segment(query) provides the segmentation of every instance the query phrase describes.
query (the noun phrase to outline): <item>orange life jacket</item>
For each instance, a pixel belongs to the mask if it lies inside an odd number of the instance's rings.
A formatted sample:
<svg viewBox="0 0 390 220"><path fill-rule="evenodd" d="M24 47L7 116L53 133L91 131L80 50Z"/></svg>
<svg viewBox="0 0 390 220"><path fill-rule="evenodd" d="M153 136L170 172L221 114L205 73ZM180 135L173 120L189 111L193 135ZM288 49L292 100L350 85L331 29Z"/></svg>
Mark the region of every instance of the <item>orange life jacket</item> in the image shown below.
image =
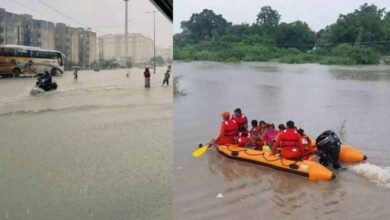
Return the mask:
<svg viewBox="0 0 390 220"><path fill-rule="evenodd" d="M303 155L302 138L295 129L287 129L285 130L279 134L278 138L280 138L280 143L281 153L282 157L287 159L298 158L302 156Z"/></svg>
<svg viewBox="0 0 390 220"><path fill-rule="evenodd" d="M237 116L233 114L231 118L232 120L236 121L237 125L240 128L241 127L245 128L245 126L247 123L247 118L244 114L240 114L242 115L238 117Z"/></svg>
<svg viewBox="0 0 390 220"><path fill-rule="evenodd" d="M237 124L235 121L231 120L223 120L221 124L221 129L222 133L221 133L216 141L216 143L220 145L227 144L234 144L235 140L236 135L237 137L238 132L237 128Z"/></svg>

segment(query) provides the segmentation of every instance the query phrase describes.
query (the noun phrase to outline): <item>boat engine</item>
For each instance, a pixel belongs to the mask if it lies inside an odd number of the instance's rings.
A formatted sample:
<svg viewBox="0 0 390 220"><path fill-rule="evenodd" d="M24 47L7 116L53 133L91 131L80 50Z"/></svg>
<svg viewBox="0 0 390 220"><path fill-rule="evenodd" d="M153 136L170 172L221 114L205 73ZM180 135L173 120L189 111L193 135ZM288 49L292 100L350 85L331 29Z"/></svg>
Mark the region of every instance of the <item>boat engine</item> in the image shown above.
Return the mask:
<svg viewBox="0 0 390 220"><path fill-rule="evenodd" d="M334 169L338 169L342 167L340 165L339 162L339 158L341 142L339 138L334 131L328 130L319 135L316 140L316 144L317 148L319 151L320 160L319 161L322 165L327 166L328 166L331 162Z"/></svg>

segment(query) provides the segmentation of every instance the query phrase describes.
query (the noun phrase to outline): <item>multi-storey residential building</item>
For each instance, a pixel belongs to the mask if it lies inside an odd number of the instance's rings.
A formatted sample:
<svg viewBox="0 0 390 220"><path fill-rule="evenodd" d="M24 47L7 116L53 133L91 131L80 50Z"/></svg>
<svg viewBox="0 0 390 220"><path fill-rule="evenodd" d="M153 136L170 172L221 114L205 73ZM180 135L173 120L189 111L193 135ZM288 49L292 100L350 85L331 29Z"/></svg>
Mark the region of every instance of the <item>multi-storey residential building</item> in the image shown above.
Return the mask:
<svg viewBox="0 0 390 220"><path fill-rule="evenodd" d="M62 23L58 23L55 25L51 22L40 20L34 20L32 16L24 14L19 15L8 12L1 8L0 9L0 44L15 44L39 47L45 49L53 49L58 50L65 54L66 63L81 66L85 68L90 67L91 63L95 61L97 57L96 50L96 34L90 30L85 30L82 28L72 28Z"/></svg>
<svg viewBox="0 0 390 220"><path fill-rule="evenodd" d="M80 63L83 67L87 67L91 66L92 63L97 60L97 56L96 37L96 33L92 32L90 29L86 30L83 29L79 29L80 33L79 44L79 55Z"/></svg>
<svg viewBox="0 0 390 220"><path fill-rule="evenodd" d="M39 48L54 50L55 48L54 40L54 36L55 28L54 23L41 20L32 20L32 24L31 33L32 31L31 38L31 44L32 46L41 47Z"/></svg>
<svg viewBox="0 0 390 220"><path fill-rule="evenodd" d="M114 35L106 35L99 37L100 49L103 51L99 51L103 59L115 59L122 65L124 65L127 56L134 65L140 64L147 63L153 58L154 52L154 45L152 39L143 35L139 33L129 33L128 36L128 53L127 55L123 48L125 48L125 42L124 35L120 34ZM158 56L160 50L156 47L156 56Z"/></svg>

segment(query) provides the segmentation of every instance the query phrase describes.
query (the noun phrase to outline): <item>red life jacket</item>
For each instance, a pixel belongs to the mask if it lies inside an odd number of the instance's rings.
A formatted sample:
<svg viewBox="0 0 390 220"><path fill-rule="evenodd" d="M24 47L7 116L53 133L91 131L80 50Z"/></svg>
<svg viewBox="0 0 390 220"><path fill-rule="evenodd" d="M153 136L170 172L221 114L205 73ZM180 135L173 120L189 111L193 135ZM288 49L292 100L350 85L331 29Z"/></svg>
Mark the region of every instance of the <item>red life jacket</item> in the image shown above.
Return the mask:
<svg viewBox="0 0 390 220"><path fill-rule="evenodd" d="M301 137L295 129L286 129L279 134L281 139L280 146L281 150L281 154L283 158L289 159L301 157L303 152L301 141Z"/></svg>
<svg viewBox="0 0 390 220"><path fill-rule="evenodd" d="M239 138L238 136L237 142L238 146L245 147L248 142L249 142L250 138L248 137L240 136Z"/></svg>
<svg viewBox="0 0 390 220"><path fill-rule="evenodd" d="M247 123L247 118L244 114L240 114L242 115L238 117L237 116L233 114L231 119L237 122L238 127L245 127L245 126Z"/></svg>
<svg viewBox="0 0 390 220"><path fill-rule="evenodd" d="M222 135L221 133L217 141L217 144L221 145L226 144L234 144L235 140L236 135L237 137L238 132L237 128L237 124L235 121L231 120L224 120L223 122L222 120L221 127L222 127L224 131Z"/></svg>

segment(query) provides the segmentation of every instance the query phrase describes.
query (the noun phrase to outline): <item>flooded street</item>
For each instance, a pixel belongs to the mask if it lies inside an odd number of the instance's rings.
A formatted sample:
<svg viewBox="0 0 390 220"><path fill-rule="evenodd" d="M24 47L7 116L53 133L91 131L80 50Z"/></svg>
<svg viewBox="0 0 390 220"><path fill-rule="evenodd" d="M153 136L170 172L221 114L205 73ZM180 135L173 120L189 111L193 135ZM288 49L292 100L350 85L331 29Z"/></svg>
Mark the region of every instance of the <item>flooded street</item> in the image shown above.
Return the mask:
<svg viewBox="0 0 390 220"><path fill-rule="evenodd" d="M0 219L150 219L171 219L172 124L172 87L161 87L165 67L161 67L151 78L152 89L148 90L143 88L143 69L131 69L130 78L126 78L126 70L79 71L79 82L73 82L73 74L69 72L53 79L60 85L59 90L35 96L30 96L30 91L36 79L32 78L10 79L0 79Z"/></svg>
<svg viewBox="0 0 390 220"><path fill-rule="evenodd" d="M313 64L294 65L270 63L247 63L229 64L209 62L176 62L174 66L175 74L180 77L180 87L187 95L175 97L174 116L173 213L174 219L222 219L227 220L250 219L388 219L390 211L387 207L390 202L390 134L390 66L328 66ZM219 155L214 148L198 159L194 159L191 155L200 143L205 143L218 134L221 119L220 113L225 110L232 111L239 106L250 120L255 119L271 122L277 125L293 119L297 126L305 129L306 133L315 138L322 132L329 129L335 130L340 136L343 143L350 144L365 153L368 157L367 163L361 165L347 166L348 170L336 171L337 178L333 181L311 182L307 178L244 162L232 160ZM220 192L223 198L216 198Z"/></svg>

